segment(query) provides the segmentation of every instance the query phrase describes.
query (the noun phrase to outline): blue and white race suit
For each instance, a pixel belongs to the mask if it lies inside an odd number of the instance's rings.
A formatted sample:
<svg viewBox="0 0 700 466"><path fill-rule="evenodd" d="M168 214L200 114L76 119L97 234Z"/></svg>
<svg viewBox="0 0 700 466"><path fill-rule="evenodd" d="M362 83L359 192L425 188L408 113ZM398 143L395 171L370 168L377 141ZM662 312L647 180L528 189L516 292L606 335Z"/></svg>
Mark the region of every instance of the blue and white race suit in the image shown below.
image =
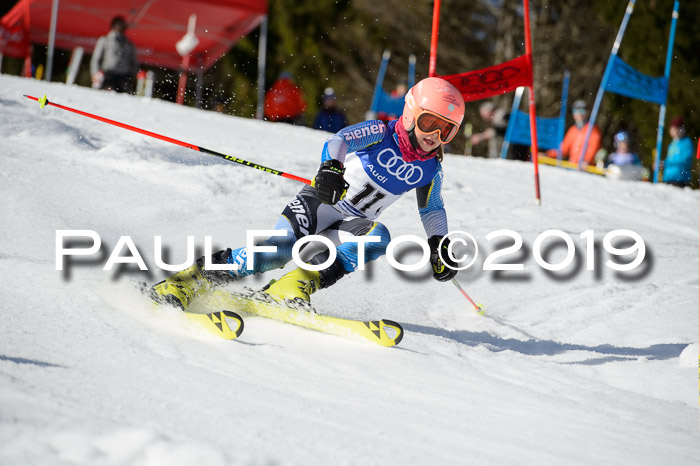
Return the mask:
<svg viewBox="0 0 700 466"><path fill-rule="evenodd" d="M282 237L271 237L257 245L274 245L278 250L274 253L256 252L253 271L247 269L247 249L243 248L233 250L229 258L229 263L238 265L238 270L231 273L235 276L240 277L282 267L292 259L291 251L295 241L305 235L322 234L332 239L337 247L337 257L346 272L354 271L358 267L357 242L340 243L344 235L374 235L381 239L377 242L368 242L365 246L365 261L369 262L383 255L390 241L390 234L384 225L375 221L384 210L410 190L416 189L419 213L428 237L448 234L447 220L441 193L443 175L440 162L435 158L424 161L405 162L402 157L395 128L398 119L385 123L379 120L371 120L347 127L330 137L324 145L322 160L336 159L345 165L345 179L349 185L346 197L335 205L324 204L319 201L313 188L305 186L286 207L275 226L275 230L286 230L287 234Z"/></svg>

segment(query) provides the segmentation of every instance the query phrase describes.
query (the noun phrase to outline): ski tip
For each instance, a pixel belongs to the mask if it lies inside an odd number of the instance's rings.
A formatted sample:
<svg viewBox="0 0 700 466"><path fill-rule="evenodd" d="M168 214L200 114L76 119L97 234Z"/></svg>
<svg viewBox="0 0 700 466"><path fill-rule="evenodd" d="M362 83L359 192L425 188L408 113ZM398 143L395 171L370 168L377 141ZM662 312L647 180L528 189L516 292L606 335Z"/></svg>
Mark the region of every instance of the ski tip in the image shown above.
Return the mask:
<svg viewBox="0 0 700 466"><path fill-rule="evenodd" d="M187 312L189 311L183 311L188 320L198 326L202 329L212 334L227 340L232 340L237 338L242 334L244 327L243 319L235 312L224 310L206 314Z"/></svg>
<svg viewBox="0 0 700 466"><path fill-rule="evenodd" d="M45 93L42 97L37 100L40 105L40 109L43 109L49 102Z"/></svg>
<svg viewBox="0 0 700 466"><path fill-rule="evenodd" d="M383 346L394 346L398 345L401 341L404 335L404 331L401 325L396 322L387 319L383 319L381 322L381 333L384 334L380 336L380 344Z"/></svg>
<svg viewBox="0 0 700 466"><path fill-rule="evenodd" d="M230 330L236 336L233 338L238 338L242 333L244 329L244 322L240 315L232 311L225 310L221 312L221 320L226 323ZM234 325L232 328L232 323Z"/></svg>

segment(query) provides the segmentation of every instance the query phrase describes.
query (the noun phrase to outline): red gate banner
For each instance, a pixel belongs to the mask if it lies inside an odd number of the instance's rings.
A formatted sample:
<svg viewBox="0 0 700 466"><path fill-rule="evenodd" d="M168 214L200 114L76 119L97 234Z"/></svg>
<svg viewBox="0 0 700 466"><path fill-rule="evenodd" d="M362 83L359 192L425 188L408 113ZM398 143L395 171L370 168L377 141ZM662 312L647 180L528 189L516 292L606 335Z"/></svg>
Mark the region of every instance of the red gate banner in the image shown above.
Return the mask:
<svg viewBox="0 0 700 466"><path fill-rule="evenodd" d="M441 77L453 84L462 94L466 101L475 101L510 92L521 86L533 86L532 78L531 61L527 54L506 62L488 68Z"/></svg>

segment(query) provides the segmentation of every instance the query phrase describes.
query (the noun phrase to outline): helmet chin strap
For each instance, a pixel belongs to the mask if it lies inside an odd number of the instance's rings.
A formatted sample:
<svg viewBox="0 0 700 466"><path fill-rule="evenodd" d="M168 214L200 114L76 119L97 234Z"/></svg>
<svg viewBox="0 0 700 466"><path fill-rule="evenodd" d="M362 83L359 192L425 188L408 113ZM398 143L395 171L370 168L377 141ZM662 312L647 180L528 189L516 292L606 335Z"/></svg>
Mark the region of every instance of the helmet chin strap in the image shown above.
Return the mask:
<svg viewBox="0 0 700 466"><path fill-rule="evenodd" d="M415 134L415 122L413 126L408 132L409 140L414 149L418 150L422 150L417 140L417 138ZM439 146L428 154L432 154L434 153L439 149L440 145L437 145Z"/></svg>
<svg viewBox="0 0 700 466"><path fill-rule="evenodd" d="M408 131L409 139L409 140L411 144L414 149L418 149L420 147L417 141L417 139L415 133L415 123L412 128Z"/></svg>

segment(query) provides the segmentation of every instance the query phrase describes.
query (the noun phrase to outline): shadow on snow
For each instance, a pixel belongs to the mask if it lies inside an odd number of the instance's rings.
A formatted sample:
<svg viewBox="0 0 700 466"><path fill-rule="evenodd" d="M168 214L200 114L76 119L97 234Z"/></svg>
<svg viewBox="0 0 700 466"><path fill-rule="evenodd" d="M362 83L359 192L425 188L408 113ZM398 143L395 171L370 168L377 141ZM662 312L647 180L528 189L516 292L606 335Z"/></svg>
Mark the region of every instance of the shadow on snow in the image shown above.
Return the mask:
<svg viewBox="0 0 700 466"><path fill-rule="evenodd" d="M594 365L621 360L626 360L643 357L652 360L665 360L678 357L687 344L683 343L657 344L642 348L613 346L608 344L592 346L558 342L551 340L542 340L531 338L524 340L520 340L513 338L502 338L486 332L472 332L465 330L448 330L412 324L402 324L405 331L437 336L453 340L459 343L471 346L484 346L493 352L511 351L530 356L554 356L568 352L577 351L584 351L602 354L607 357L566 363L568 364L577 364Z"/></svg>

